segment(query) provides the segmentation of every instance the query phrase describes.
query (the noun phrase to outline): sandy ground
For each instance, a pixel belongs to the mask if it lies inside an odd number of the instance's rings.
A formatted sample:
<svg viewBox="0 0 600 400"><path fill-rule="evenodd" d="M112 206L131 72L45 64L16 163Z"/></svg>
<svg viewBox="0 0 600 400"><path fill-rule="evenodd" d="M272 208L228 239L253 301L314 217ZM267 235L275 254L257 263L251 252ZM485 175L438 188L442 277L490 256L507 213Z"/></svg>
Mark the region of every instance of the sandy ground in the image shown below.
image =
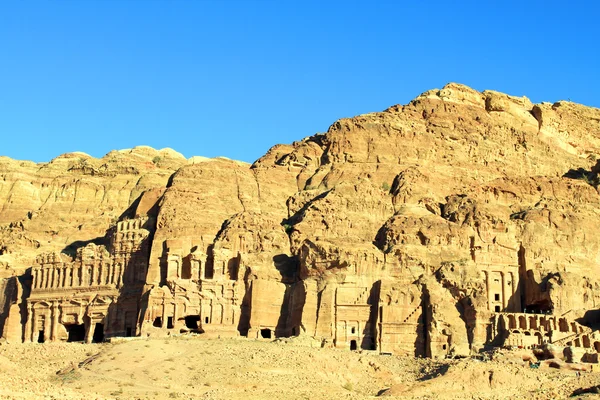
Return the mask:
<svg viewBox="0 0 600 400"><path fill-rule="evenodd" d="M75 343L23 344L0 344L0 399L272 399L367 399L371 398L444 399L561 399L582 391L595 392L595 387L600 384L600 374L593 372L583 373L578 377L575 372L544 367L532 369L524 363L519 355L508 352L498 354L493 360L485 362L471 359L437 361L396 356L387 356L316 347L310 339L264 341L241 339L212 339L199 336L163 339L135 340L112 343L87 345ZM580 398L595 398L598 394L581 394Z"/></svg>

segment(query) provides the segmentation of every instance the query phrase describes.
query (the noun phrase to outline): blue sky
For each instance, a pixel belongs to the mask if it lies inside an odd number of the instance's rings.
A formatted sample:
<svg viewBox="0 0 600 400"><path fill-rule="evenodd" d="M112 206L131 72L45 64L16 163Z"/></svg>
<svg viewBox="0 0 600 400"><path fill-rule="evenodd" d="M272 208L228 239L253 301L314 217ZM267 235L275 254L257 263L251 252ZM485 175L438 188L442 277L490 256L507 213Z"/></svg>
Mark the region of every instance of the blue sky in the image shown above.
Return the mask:
<svg viewBox="0 0 600 400"><path fill-rule="evenodd" d="M156 148L170 147L186 155L223 156L252 162L276 143L288 143L327 129L336 119L384 109L394 104L405 103L424 91L458 81L480 90L491 89L529 98L535 102L567 99L600 108L600 33L598 22L600 7L593 1L429 1L425 2L383 1L217 1L67 0L63 1L0 1L0 155L45 162L65 152L80 151L99 157L111 150L146 144Z"/></svg>

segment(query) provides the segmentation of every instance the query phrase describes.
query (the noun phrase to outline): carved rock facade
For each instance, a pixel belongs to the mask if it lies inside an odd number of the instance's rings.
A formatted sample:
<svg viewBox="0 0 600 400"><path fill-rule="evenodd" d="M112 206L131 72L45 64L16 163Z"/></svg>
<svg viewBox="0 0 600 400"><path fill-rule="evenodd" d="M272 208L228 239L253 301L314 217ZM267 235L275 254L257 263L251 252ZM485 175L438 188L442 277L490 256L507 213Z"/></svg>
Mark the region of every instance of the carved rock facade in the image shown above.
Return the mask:
<svg viewBox="0 0 600 400"><path fill-rule="evenodd" d="M422 356L467 355L487 346L511 345L529 347L546 343L579 347L593 355L600 349L600 339L590 326L597 322L599 243L595 228L599 222L596 160L600 154L600 110L565 102L534 105L528 100L490 91L481 93L462 85L450 84L443 89L426 92L407 105L335 122L326 134L312 136L291 145L277 145L251 166L226 159L194 159L186 164L173 154L165 152L163 166L124 204L116 221L103 221L106 233L91 241L78 239L64 249L38 256L33 266L15 263L15 276L3 280L2 325L4 336L16 341L101 340L116 336L159 336L193 332L209 335L237 335L267 338L308 335L328 346ZM41 228L33 230L39 205L25 203L12 208L1 236L6 249L37 251L30 243L42 242ZM132 161L129 167L87 160L75 173L93 177L94 185L103 185L104 176L115 179L144 170ZM13 216L23 211L31 214L22 221Z"/></svg>

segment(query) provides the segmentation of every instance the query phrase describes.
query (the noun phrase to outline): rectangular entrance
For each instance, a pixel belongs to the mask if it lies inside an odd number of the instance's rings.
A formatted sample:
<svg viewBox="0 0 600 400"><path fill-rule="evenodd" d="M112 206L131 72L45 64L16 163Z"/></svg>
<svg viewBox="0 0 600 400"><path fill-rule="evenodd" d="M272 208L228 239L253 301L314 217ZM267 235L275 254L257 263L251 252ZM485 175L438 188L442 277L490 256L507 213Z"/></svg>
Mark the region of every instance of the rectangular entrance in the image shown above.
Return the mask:
<svg viewBox="0 0 600 400"><path fill-rule="evenodd" d="M85 340L85 328L84 324L68 324L70 325L65 325L66 331L67 329L68 337L67 342L81 342Z"/></svg>

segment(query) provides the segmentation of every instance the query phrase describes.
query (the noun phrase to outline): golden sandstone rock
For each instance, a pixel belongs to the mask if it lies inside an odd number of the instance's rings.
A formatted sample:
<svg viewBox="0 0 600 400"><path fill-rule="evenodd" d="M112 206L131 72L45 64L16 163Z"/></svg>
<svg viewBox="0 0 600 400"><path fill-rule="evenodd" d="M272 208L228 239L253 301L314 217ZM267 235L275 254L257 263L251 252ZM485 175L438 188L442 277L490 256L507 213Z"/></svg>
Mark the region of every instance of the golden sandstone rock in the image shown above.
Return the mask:
<svg viewBox="0 0 600 400"><path fill-rule="evenodd" d="M527 99L451 84L422 94L407 105L336 121L325 134L313 135L291 145L276 145L252 165L223 158L185 158L172 150L143 147L113 152L98 160L81 153L69 153L42 165L0 157L0 261L2 265L0 330L9 341L98 341L117 336L162 336L189 332L268 338L304 335L318 339L325 346L434 357L469 355L489 346L537 347L546 344L567 347L570 361L599 359L600 336L594 329L600 300L598 274L600 242L594 230L600 221L597 160L600 156L600 110L568 102L533 104Z"/></svg>

